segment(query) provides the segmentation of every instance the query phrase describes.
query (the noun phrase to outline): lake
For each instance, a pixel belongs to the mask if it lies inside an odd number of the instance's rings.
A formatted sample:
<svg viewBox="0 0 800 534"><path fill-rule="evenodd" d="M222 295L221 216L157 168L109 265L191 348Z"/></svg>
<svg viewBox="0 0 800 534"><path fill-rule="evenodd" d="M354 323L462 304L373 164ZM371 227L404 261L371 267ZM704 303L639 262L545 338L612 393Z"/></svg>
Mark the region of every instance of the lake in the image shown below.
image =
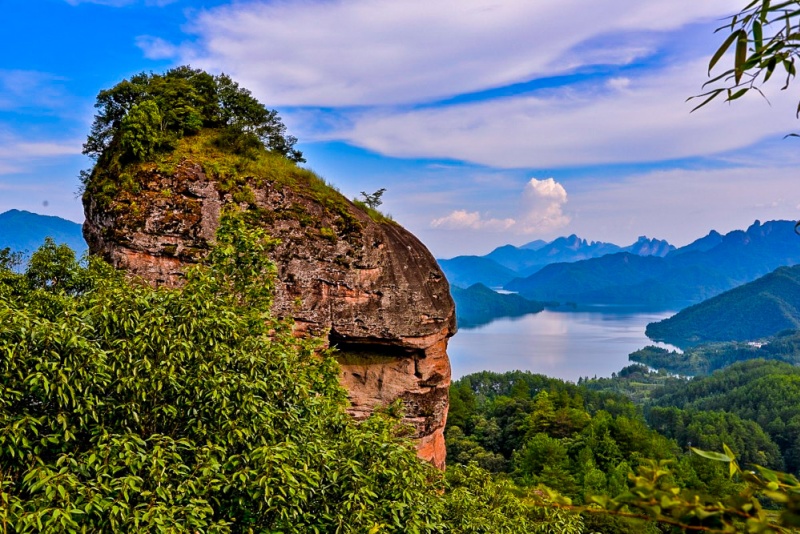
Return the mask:
<svg viewBox="0 0 800 534"><path fill-rule="evenodd" d="M475 372L485 370L502 372L520 369L576 382L579 377L607 377L630 364L628 354L650 344L672 349L669 345L651 342L644 334L647 323L661 320L674 314L670 311L648 312L613 311L608 308L594 308L587 310L565 312L548 310L515 318L502 318L480 327L460 330L450 341L448 348L454 379Z"/></svg>

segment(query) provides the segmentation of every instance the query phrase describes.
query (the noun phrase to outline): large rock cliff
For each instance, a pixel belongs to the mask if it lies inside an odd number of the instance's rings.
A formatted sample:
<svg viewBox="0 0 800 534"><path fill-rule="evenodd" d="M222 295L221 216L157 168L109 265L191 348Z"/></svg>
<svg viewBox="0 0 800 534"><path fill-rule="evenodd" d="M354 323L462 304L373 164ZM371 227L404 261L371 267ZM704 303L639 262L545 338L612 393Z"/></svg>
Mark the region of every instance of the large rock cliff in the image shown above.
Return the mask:
<svg viewBox="0 0 800 534"><path fill-rule="evenodd" d="M337 348L342 371L341 382L349 391L351 415L365 419L375 408L401 398L405 405L405 420L415 426L419 455L440 467L444 465L445 455L443 432L447 415L450 368L446 350L448 338L455 332L454 306L445 277L424 245L401 226L350 202L309 172L277 157L256 163L227 161L224 165L202 150L183 147L166 161L127 168L123 177L96 168L83 199L86 217L83 232L91 250L115 265L156 284L179 285L184 267L201 259L214 235L222 208L232 202L253 210L271 235L281 241L270 255L278 270L274 308L276 315L294 318L297 330L325 337Z"/></svg>

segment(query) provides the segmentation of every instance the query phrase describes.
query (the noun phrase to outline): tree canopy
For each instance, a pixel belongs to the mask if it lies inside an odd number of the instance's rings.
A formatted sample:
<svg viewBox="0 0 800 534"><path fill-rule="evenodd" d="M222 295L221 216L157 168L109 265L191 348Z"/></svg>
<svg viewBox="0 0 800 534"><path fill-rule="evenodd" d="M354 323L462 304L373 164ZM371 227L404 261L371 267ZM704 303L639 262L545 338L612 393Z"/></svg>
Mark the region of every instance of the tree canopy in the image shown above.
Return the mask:
<svg viewBox="0 0 800 534"><path fill-rule="evenodd" d="M268 109L226 74L213 75L186 65L169 70L164 74L140 73L98 94L95 106L98 110L82 152L96 160L111 150L116 155L129 161L143 161L157 151L170 149L176 139L198 133L203 128L220 129L218 144L234 151L242 151L253 146L260 146L282 155L295 162L303 162L302 153L294 148L297 139L286 133L286 128L275 110Z"/></svg>

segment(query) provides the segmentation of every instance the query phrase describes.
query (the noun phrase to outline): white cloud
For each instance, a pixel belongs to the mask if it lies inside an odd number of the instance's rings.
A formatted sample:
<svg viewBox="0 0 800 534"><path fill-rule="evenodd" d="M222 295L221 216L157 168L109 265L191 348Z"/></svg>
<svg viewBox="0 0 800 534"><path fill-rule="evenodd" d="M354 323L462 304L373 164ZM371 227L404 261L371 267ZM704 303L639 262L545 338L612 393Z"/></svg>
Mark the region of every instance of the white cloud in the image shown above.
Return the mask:
<svg viewBox="0 0 800 534"><path fill-rule="evenodd" d="M561 211L567 202L567 193L563 186L551 178L540 180L532 177L524 188L522 196L522 207L518 231L525 234L536 233L545 234L565 226L570 222L570 218Z"/></svg>
<svg viewBox="0 0 800 534"><path fill-rule="evenodd" d="M43 160L65 156L76 156L81 154L81 143L77 141L24 141L8 136L0 136L0 175L4 174L21 173L31 169L32 164L40 164Z"/></svg>
<svg viewBox="0 0 800 534"><path fill-rule="evenodd" d="M725 169L671 169L614 178L578 181L570 185L570 212L574 215L569 230L589 239L604 240L622 244L633 242L640 235L663 238L680 247L714 229L723 232L745 228L755 220L800 219L800 208L797 204L800 189L795 166L772 165L768 160L765 165ZM785 151L790 151L794 148L787 144Z"/></svg>
<svg viewBox="0 0 800 534"><path fill-rule="evenodd" d="M63 92L59 86L63 78L44 72L25 70L0 70L0 109L9 110L17 110L24 107L34 107L50 109L65 105Z"/></svg>
<svg viewBox="0 0 800 534"><path fill-rule="evenodd" d="M503 219L489 218L485 218L478 212L469 212L465 210L455 210L445 217L434 219L431 223L431 227L452 230L469 229L499 231L507 230L516 224L516 220L509 218Z"/></svg>
<svg viewBox="0 0 800 534"><path fill-rule="evenodd" d="M137 46L143 50L146 58L155 60L168 59L174 57L179 54L179 48L163 39L147 35L137 36L135 41Z"/></svg>
<svg viewBox="0 0 800 534"><path fill-rule="evenodd" d="M628 162L651 162L721 153L750 145L768 136L780 137L797 127L794 94L779 91L777 86L767 87L771 105L753 93L724 109L717 101L694 113L689 113L696 102L686 102L686 97L697 93L706 77L706 58L627 78L595 81L534 94L417 110L373 110L351 114L352 126L330 135L389 156L416 158L449 158L503 168L545 168Z"/></svg>
<svg viewBox="0 0 800 534"><path fill-rule="evenodd" d="M534 233L547 234L568 224L571 219L563 213L562 209L567 200L567 193L563 186L551 178L540 180L532 177L524 188L520 198L518 214L515 218L493 218L476 211L469 211L462 209L452 211L449 215L432 220L430 224L432 228L448 230L461 230L466 229L496 231L506 231L518 234L529 234Z"/></svg>
<svg viewBox="0 0 800 534"><path fill-rule="evenodd" d="M270 106L354 106L421 102L518 83L595 64L626 64L652 51L651 43L643 44L642 33L674 30L695 21L715 19L739 10L736 0L676 0L653 2L630 0L599 2L591 0L461 0L457 2L442 0L334 0L295 2L242 2L197 13L188 29L197 36L197 42L170 48L159 40L147 39L139 41L145 53L158 57L170 50L178 60L209 70L225 70ZM119 3L123 0L94 0Z"/></svg>

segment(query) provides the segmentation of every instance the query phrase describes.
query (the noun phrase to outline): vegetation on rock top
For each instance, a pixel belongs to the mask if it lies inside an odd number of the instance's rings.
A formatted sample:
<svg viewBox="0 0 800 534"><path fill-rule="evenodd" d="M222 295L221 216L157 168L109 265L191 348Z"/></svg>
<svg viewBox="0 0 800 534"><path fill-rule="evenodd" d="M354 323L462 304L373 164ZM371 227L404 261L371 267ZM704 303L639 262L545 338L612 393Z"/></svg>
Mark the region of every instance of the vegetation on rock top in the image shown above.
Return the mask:
<svg viewBox="0 0 800 534"><path fill-rule="evenodd" d="M252 189L270 182L286 187L318 202L326 209L346 219L345 226L358 224L351 215L353 205L316 174L296 165L305 161L301 152L294 148L297 139L288 134L276 111L268 109L226 75L213 75L183 65L161 74L138 74L99 94L95 105L98 110L83 152L96 160L95 167L81 173L85 198L104 206L112 205L124 193L129 195L128 204L134 202L142 187L142 172L155 171L171 175L184 159L199 164L207 176L215 182L222 193L229 193L234 203L251 204L255 201ZM362 208L377 223L391 220L375 210Z"/></svg>

